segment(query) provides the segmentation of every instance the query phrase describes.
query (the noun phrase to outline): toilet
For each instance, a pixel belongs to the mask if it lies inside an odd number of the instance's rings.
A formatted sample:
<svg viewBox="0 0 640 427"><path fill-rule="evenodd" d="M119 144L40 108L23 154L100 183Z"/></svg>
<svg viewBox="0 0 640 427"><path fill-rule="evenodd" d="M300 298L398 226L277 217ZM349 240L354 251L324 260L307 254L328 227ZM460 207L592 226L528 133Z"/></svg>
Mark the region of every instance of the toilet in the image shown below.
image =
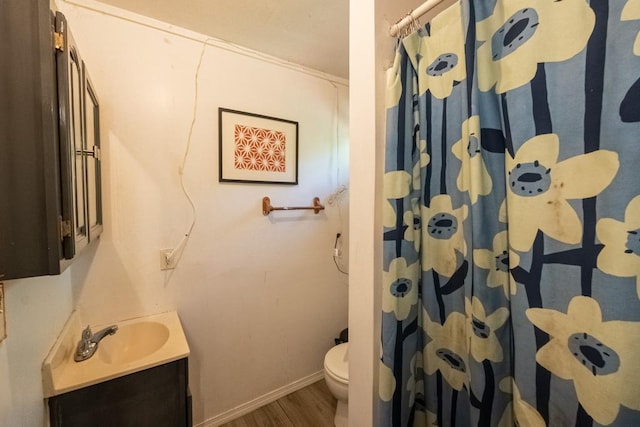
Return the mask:
<svg viewBox="0 0 640 427"><path fill-rule="evenodd" d="M348 371L348 343L342 343L331 348L326 354L324 360L324 378L329 389L337 401L336 411L334 419L334 423L336 427L348 427L348 384L349 380Z"/></svg>

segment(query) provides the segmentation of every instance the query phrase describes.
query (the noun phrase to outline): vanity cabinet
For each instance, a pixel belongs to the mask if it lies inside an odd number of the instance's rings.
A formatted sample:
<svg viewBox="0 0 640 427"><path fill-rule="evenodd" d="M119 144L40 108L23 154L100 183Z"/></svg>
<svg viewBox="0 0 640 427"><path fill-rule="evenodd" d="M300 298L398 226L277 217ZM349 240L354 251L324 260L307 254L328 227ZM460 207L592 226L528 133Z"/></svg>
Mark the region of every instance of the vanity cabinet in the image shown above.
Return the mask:
<svg viewBox="0 0 640 427"><path fill-rule="evenodd" d="M50 423L51 427L169 427L191 427L191 400L188 390L188 368L187 357L179 360L90 386L74 391L49 398Z"/></svg>
<svg viewBox="0 0 640 427"><path fill-rule="evenodd" d="M12 279L61 273L80 252L99 236L102 230L100 131L100 109L97 93L63 14L56 11L55 4L46 0L4 0L0 17L3 39L0 47L3 63L0 69L0 279Z"/></svg>

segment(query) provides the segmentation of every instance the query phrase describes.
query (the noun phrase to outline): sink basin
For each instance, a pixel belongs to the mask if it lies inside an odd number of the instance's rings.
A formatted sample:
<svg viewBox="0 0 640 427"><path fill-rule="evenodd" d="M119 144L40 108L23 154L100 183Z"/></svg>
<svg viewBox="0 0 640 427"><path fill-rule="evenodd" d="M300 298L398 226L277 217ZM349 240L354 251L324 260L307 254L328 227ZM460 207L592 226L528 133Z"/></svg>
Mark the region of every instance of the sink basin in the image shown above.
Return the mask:
<svg viewBox="0 0 640 427"><path fill-rule="evenodd" d="M153 353L162 347L167 341L169 337L169 329L162 323L146 321L142 321L119 327L118 331L113 335L105 337L100 343L94 357L98 357L104 362L108 364L117 364L130 363L147 356Z"/></svg>
<svg viewBox="0 0 640 427"><path fill-rule="evenodd" d="M118 326L117 332L102 339L94 355L89 359L79 362L74 361L73 356L84 325L80 323L77 313L73 312L43 364L42 371L44 397L50 397L78 389L184 358L189 355L189 349L177 312L165 313L101 325L90 325L95 332L113 324Z"/></svg>

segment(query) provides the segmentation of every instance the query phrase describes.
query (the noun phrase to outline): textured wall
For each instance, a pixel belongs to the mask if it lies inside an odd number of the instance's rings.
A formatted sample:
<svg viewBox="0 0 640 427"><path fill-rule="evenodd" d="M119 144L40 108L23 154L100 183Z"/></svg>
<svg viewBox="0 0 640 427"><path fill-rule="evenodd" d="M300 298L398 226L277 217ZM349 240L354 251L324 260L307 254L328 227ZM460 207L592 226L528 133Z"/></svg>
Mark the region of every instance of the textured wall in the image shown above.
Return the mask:
<svg viewBox="0 0 640 427"><path fill-rule="evenodd" d="M43 314L10 329L9 341L0 345L0 371L11 371L14 382L0 385L2 415L18 421L24 412L39 412L32 420L42 417L39 367L72 307L76 306L84 323L96 324L174 309L179 312L191 349L190 369L195 423L205 421L269 392L321 371L323 358L339 331L347 325L347 278L336 270L331 256L336 232L347 234L348 208L346 199L318 215L308 212L282 212L267 218L261 215L261 197L270 196L273 204L307 205L315 195L324 200L348 179L348 89L344 82L331 83L321 76L219 43L206 48L200 71L196 120L183 179L196 206L197 221L177 269L168 273L159 271L159 250L176 246L191 223L191 210L180 188L178 169L183 157L193 111L195 74L204 36L114 9L104 8L98 3L86 1L84 8L61 1L59 7L66 15L101 100L105 231L97 248L83 256L83 261L73 265L62 284L49 284L47 288L66 293L58 308L49 307L60 319L53 332L38 341L39 350L33 363L5 361L26 348L19 335L29 333L28 327L49 315L32 301L30 311ZM218 183L218 106L299 121L299 186ZM27 409L7 408L4 397L25 391ZM34 279L30 288L19 289L29 297L48 297L39 287L50 279ZM22 283L9 284L8 315L21 308L14 291ZM13 375L14 369L25 370L29 380Z"/></svg>

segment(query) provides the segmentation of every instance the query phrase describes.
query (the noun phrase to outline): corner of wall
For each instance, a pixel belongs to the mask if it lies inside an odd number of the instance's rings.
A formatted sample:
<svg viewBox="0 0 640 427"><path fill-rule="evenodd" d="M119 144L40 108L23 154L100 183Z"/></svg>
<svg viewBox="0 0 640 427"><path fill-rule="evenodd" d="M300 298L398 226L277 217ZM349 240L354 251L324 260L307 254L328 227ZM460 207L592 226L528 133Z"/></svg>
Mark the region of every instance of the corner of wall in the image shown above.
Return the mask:
<svg viewBox="0 0 640 427"><path fill-rule="evenodd" d="M71 274L68 270L60 276L49 276L5 282L7 327L7 339L0 344L0 378L4 378L0 385L0 425L13 426L37 426L46 425L45 415L46 410L42 387L41 366L72 310Z"/></svg>

